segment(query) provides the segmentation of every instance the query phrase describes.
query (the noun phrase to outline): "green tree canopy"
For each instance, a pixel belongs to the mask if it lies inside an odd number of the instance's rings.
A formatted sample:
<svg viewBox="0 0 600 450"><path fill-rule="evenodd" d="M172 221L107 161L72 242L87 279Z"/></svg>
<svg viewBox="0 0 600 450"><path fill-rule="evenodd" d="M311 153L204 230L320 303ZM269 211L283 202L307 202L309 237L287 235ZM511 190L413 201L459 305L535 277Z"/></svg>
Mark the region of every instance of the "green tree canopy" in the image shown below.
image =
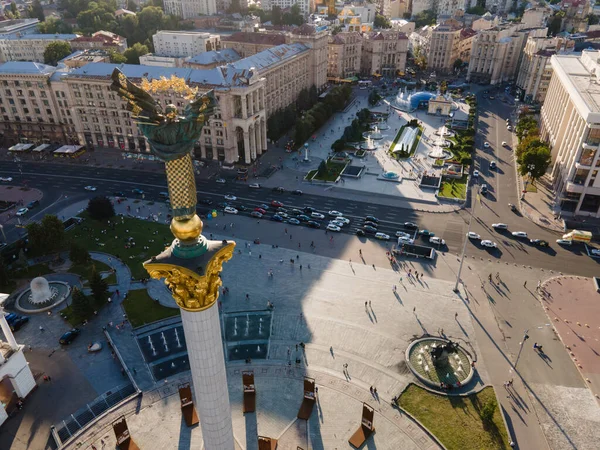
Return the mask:
<svg viewBox="0 0 600 450"><path fill-rule="evenodd" d="M28 17L33 18L38 18L39 21L42 22L45 20L45 17L42 5L41 6L40 0L35 0L27 7L27 11Z"/></svg>
<svg viewBox="0 0 600 450"><path fill-rule="evenodd" d="M78 322L82 322L86 320L91 316L93 312L93 308L88 298L81 290L76 287L73 287L72 294L72 302L71 306L74 316Z"/></svg>
<svg viewBox="0 0 600 450"><path fill-rule="evenodd" d="M91 261L91 257L89 253L86 248L79 244L72 242L70 248L69 255L69 259L75 264L82 265L86 265Z"/></svg>
<svg viewBox="0 0 600 450"><path fill-rule="evenodd" d="M105 304L109 295L108 290L108 285L101 275L94 266L92 270L92 275L89 281L90 287L94 301L94 305L98 308Z"/></svg>
<svg viewBox="0 0 600 450"><path fill-rule="evenodd" d="M600 22L600 18L597 15L591 14L589 15L588 16L588 25L594 25L599 23Z"/></svg>
<svg viewBox="0 0 600 450"><path fill-rule="evenodd" d="M10 5L10 11L14 19L20 18L20 13L15 2L13 0Z"/></svg>
<svg viewBox="0 0 600 450"><path fill-rule="evenodd" d="M390 20L385 16L378 13L376 13L374 21L374 28L381 28L385 29L393 27L392 26Z"/></svg>
<svg viewBox="0 0 600 450"><path fill-rule="evenodd" d="M149 50L147 46L136 42L133 46L128 48L123 54L126 59L128 64L140 64L139 57L149 53Z"/></svg>
<svg viewBox="0 0 600 450"><path fill-rule="evenodd" d="M52 17L48 17L45 21L38 24L38 29L40 33L45 34L65 34L72 33L73 29L70 25L59 19Z"/></svg>
<svg viewBox="0 0 600 450"><path fill-rule="evenodd" d="M486 11L484 6L478 5L472 7L467 9L466 12L468 14L480 15L480 16L485 14Z"/></svg>
<svg viewBox="0 0 600 450"><path fill-rule="evenodd" d="M543 145L535 146L528 149L518 157L517 161L519 165L519 173L523 176L529 175L531 179L532 183L541 178L546 172L551 162L551 152L547 144Z"/></svg>
<svg viewBox="0 0 600 450"><path fill-rule="evenodd" d="M538 129L538 123L534 116L530 115L525 115L520 118L517 123L516 128L516 133L520 140L525 136L536 133Z"/></svg>
<svg viewBox="0 0 600 450"><path fill-rule="evenodd" d="M114 50L111 50L109 54L111 63L118 64L126 63L127 62L127 58L122 54Z"/></svg>
<svg viewBox="0 0 600 450"><path fill-rule="evenodd" d="M52 41L46 48L44 52L44 63L49 65L56 66L60 60L61 60L72 53L71 47L69 43L65 41Z"/></svg>
<svg viewBox="0 0 600 450"><path fill-rule="evenodd" d="M47 215L39 222L33 222L27 225L29 244L32 249L39 254L46 254L60 249L64 241L64 224L54 215Z"/></svg>
<svg viewBox="0 0 600 450"><path fill-rule="evenodd" d="M413 16L413 20L415 23L416 28L420 28L427 25L435 25L436 21L436 13L432 10L425 10Z"/></svg>
<svg viewBox="0 0 600 450"><path fill-rule="evenodd" d="M95 220L106 220L112 218L115 214L114 206L110 200L110 199L104 196L99 196L93 198L89 200L88 204L87 211L91 218Z"/></svg>
<svg viewBox="0 0 600 450"><path fill-rule="evenodd" d="M127 0L127 4L126 9L127 9L133 12L136 12L138 8L136 1L132 0Z"/></svg>

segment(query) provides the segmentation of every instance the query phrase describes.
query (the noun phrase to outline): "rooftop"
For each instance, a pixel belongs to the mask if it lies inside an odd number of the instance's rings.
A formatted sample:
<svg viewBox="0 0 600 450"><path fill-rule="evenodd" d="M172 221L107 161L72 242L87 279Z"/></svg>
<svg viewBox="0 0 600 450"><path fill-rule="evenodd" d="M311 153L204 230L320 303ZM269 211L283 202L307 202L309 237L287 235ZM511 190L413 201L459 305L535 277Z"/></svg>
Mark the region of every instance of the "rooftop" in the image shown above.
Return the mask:
<svg viewBox="0 0 600 450"><path fill-rule="evenodd" d="M56 67L34 62L22 61L10 61L0 65L0 73L7 74L49 74L53 73L56 69Z"/></svg>
<svg viewBox="0 0 600 450"><path fill-rule="evenodd" d="M241 58L239 54L233 49L224 49L216 52L216 50L204 52L191 58L186 61L192 64L204 65L208 65L216 63L229 63L237 61Z"/></svg>
<svg viewBox="0 0 600 450"><path fill-rule="evenodd" d="M249 69L253 68L259 71L282 61L289 59L309 50L307 46L301 43L296 43L292 44L284 44L268 49L246 58L240 60L230 65L231 66L237 69Z"/></svg>
<svg viewBox="0 0 600 450"><path fill-rule="evenodd" d="M3 36L2 39L9 40L59 40L70 41L78 38L78 34L24 34L26 35L10 36Z"/></svg>
<svg viewBox="0 0 600 450"><path fill-rule="evenodd" d="M285 44L286 40L283 34L264 33L248 32L236 32L230 36L221 38L221 41L236 42L249 43L254 44L271 45L275 46L278 45Z"/></svg>

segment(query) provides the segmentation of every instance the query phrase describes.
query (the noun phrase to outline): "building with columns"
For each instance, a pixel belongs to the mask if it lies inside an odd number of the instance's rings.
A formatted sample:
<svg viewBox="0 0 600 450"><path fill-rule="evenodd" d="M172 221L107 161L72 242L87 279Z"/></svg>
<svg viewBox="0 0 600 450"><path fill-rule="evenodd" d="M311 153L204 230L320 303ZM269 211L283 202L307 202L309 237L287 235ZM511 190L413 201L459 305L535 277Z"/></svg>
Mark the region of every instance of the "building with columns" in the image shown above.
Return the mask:
<svg viewBox="0 0 600 450"><path fill-rule="evenodd" d="M363 38L361 60L361 73L364 75L372 75L376 74L388 76L396 76L405 71L408 49L408 37L403 33L391 30L380 30L367 34L363 34Z"/></svg>
<svg viewBox="0 0 600 450"><path fill-rule="evenodd" d="M541 110L540 137L551 145L553 163L551 177L558 205L563 216L581 216L600 217L600 139L600 51L585 50L581 54L569 55L554 55L551 59L553 73L545 100Z"/></svg>
<svg viewBox="0 0 600 450"><path fill-rule="evenodd" d="M22 399L26 398L36 386L35 380L23 353L24 346L17 343L6 319L4 310L1 305L2 302L8 298L8 294L0 294L0 326L4 337L0 342L0 406L0 422L0 426L7 420L11 411L17 408L17 402Z"/></svg>
<svg viewBox="0 0 600 450"><path fill-rule="evenodd" d="M360 74L360 67L362 48L362 38L360 34L356 32L341 32L329 38L328 51L328 69L327 73L328 77L344 79Z"/></svg>

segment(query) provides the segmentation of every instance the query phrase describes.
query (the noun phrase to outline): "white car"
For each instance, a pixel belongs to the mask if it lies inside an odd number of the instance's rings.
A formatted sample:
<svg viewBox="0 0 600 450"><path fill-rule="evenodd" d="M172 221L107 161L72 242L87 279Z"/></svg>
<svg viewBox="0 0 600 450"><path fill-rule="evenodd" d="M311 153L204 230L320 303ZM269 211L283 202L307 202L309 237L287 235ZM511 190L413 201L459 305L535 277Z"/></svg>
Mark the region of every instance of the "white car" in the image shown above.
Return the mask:
<svg viewBox="0 0 600 450"><path fill-rule="evenodd" d="M508 131L512 131L512 126L511 125L507 125L507 129Z"/></svg>
<svg viewBox="0 0 600 450"><path fill-rule="evenodd" d="M223 184L227 183L226 182L226 180L222 178L218 178L217 180L216 178L216 183Z"/></svg>
<svg viewBox="0 0 600 450"><path fill-rule="evenodd" d="M470 231L471 232L468 232L466 236L470 239L480 240L481 238L482 237L478 234Z"/></svg>
<svg viewBox="0 0 600 450"><path fill-rule="evenodd" d="M557 239L556 242L557 243L561 245L572 245L572 240L562 239Z"/></svg>
<svg viewBox="0 0 600 450"><path fill-rule="evenodd" d="M250 183L248 187L252 189L258 189L262 186L260 184L256 183L252 183L251 185Z"/></svg>
<svg viewBox="0 0 600 450"><path fill-rule="evenodd" d="M490 146L491 145L487 142L484 142L484 146L485 148L489 148Z"/></svg>
<svg viewBox="0 0 600 450"><path fill-rule="evenodd" d="M84 189L87 191L95 191L98 189L94 186L89 185L84 187Z"/></svg>
<svg viewBox="0 0 600 450"><path fill-rule="evenodd" d="M329 217L330 216L335 217L343 216L343 213L340 212L335 210L332 210L328 212Z"/></svg>
<svg viewBox="0 0 600 450"><path fill-rule="evenodd" d="M402 237L411 238L411 234L401 231L397 231L396 233L396 237Z"/></svg>
<svg viewBox="0 0 600 450"><path fill-rule="evenodd" d="M514 231L516 232L512 232L512 236L520 238L527 238L527 233L522 231Z"/></svg>
<svg viewBox="0 0 600 450"><path fill-rule="evenodd" d="M508 225L503 223L495 223L491 225L493 226L492 227L496 229L500 229L504 230L508 229Z"/></svg>
<svg viewBox="0 0 600 450"><path fill-rule="evenodd" d="M312 214L311 212L311 218L322 219L323 219L326 217L322 214L317 212L313 212Z"/></svg>
<svg viewBox="0 0 600 450"><path fill-rule="evenodd" d="M228 206L224 208L224 212L230 214L238 214L238 210L235 208Z"/></svg>
<svg viewBox="0 0 600 450"><path fill-rule="evenodd" d="M22 208L18 210L16 214L18 216L22 216L26 214L29 210L28 208Z"/></svg>
<svg viewBox="0 0 600 450"><path fill-rule="evenodd" d="M341 230L342 229L338 226L333 224L334 223L329 223L326 228L329 231L340 232Z"/></svg>
<svg viewBox="0 0 600 450"><path fill-rule="evenodd" d="M434 237L436 236L432 237L431 237L429 241L430 243L438 245L445 245L445 240L439 237Z"/></svg>
<svg viewBox="0 0 600 450"><path fill-rule="evenodd" d="M384 233L380 232L379 232L375 234L375 238L377 239L384 240L389 240L390 238L390 236Z"/></svg>
<svg viewBox="0 0 600 450"><path fill-rule="evenodd" d="M233 201L237 200L237 197L232 195L226 195L224 196L225 200Z"/></svg>
<svg viewBox="0 0 600 450"><path fill-rule="evenodd" d="M410 245L414 244L414 239L405 237L399 237L398 240L398 245L405 244L410 244Z"/></svg>
<svg viewBox="0 0 600 450"><path fill-rule="evenodd" d="M497 248L497 244L494 242L490 240L482 240L481 243L482 246L490 248Z"/></svg>
<svg viewBox="0 0 600 450"><path fill-rule="evenodd" d="M508 147L508 145L506 141L502 141L502 146L504 147Z"/></svg>
<svg viewBox="0 0 600 450"><path fill-rule="evenodd" d="M350 223L350 219L340 216L339 216L335 218L335 221L341 222L347 225Z"/></svg>
<svg viewBox="0 0 600 450"><path fill-rule="evenodd" d="M329 224L338 227L342 228L343 227L346 225L345 223L340 221L335 220L331 220Z"/></svg>
<svg viewBox="0 0 600 450"><path fill-rule="evenodd" d="M474 170L473 175L474 178L478 178L480 174L478 170Z"/></svg>
<svg viewBox="0 0 600 450"><path fill-rule="evenodd" d="M0 181L5 182L10 182L14 179L11 177L0 177Z"/></svg>
<svg viewBox="0 0 600 450"><path fill-rule="evenodd" d="M599 256L600 254L600 249L591 249L590 252L592 255Z"/></svg>

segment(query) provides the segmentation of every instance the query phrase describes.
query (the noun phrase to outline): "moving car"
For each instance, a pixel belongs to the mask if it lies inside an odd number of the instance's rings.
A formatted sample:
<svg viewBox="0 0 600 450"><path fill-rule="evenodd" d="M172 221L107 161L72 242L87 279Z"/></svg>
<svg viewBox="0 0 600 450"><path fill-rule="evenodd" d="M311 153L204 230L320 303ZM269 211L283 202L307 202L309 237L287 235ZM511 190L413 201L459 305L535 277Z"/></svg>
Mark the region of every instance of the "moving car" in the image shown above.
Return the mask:
<svg viewBox="0 0 600 450"><path fill-rule="evenodd" d="M295 190L291 192L293 193L291 194L296 195L302 195L303 193L303 191L298 189Z"/></svg>
<svg viewBox="0 0 600 450"><path fill-rule="evenodd" d="M338 226L332 223L329 223L326 228L329 231L340 232L341 230L342 229Z"/></svg>
<svg viewBox="0 0 600 450"><path fill-rule="evenodd" d="M270 207L268 207L270 206L266 204L263 204L259 205L259 208L264 209L262 210L268 211Z"/></svg>
<svg viewBox="0 0 600 450"><path fill-rule="evenodd" d="M209 199L201 199L200 202L201 203L205 205L212 205L213 203L213 201Z"/></svg>
<svg viewBox="0 0 600 450"><path fill-rule="evenodd" d="M13 180L12 177L0 177L0 181L5 182L11 182Z"/></svg>
<svg viewBox="0 0 600 450"><path fill-rule="evenodd" d="M298 215L302 215L303 213L304 212L298 209L292 209L291 212L291 214L293 214L297 216Z"/></svg>
<svg viewBox="0 0 600 450"><path fill-rule="evenodd" d="M416 223L410 222L405 222L404 225L405 228L410 229L418 229L418 225Z"/></svg>
<svg viewBox="0 0 600 450"><path fill-rule="evenodd" d="M132 188L132 193L141 195L145 193L144 192L143 190L138 188L134 188L133 190Z"/></svg>
<svg viewBox="0 0 600 450"><path fill-rule="evenodd" d="M485 148L489 148L490 146L491 145L487 142L484 142L484 146Z"/></svg>
<svg viewBox="0 0 600 450"><path fill-rule="evenodd" d="M299 220L302 222L308 222L310 219L310 217L306 215L302 214L300 215L298 215L297 218Z"/></svg>
<svg viewBox="0 0 600 450"><path fill-rule="evenodd" d="M512 232L512 236L520 238L527 238L527 233L523 231L514 231L516 232Z"/></svg>
<svg viewBox="0 0 600 450"><path fill-rule="evenodd" d="M500 229L504 230L508 229L508 225L503 223L493 223L492 226L495 229Z"/></svg>
<svg viewBox="0 0 600 450"><path fill-rule="evenodd" d="M378 224L373 222L367 221L362 225L367 226L369 226L374 228L378 228Z"/></svg>
<svg viewBox="0 0 600 450"><path fill-rule="evenodd" d="M366 236L366 234L364 230L359 229L359 230L356 231L356 235L359 236Z"/></svg>
<svg viewBox="0 0 600 450"><path fill-rule="evenodd" d="M169 193L165 191L161 192L159 192L159 197L167 199L168 197L169 199Z"/></svg>
<svg viewBox="0 0 600 450"><path fill-rule="evenodd" d="M295 218L291 218L289 219L288 219L287 223L295 225L299 225L301 223L300 220L299 220Z"/></svg>
<svg viewBox="0 0 600 450"><path fill-rule="evenodd" d="M285 206L282 204L284 203L275 200L271 201L271 205L275 207L281 207Z"/></svg>
<svg viewBox="0 0 600 450"><path fill-rule="evenodd" d="M321 219L321 220L325 218L326 217L322 214L317 212L312 212L311 214L311 218Z"/></svg>
<svg viewBox="0 0 600 450"><path fill-rule="evenodd" d="M264 215L265 213L266 215L266 210L260 207L256 207L254 210L254 212L259 212L259 213Z"/></svg>
<svg viewBox="0 0 600 450"><path fill-rule="evenodd" d="M468 232L466 236L470 239L474 239L479 240L481 239L481 236L478 234L474 232L470 231L471 232Z"/></svg>
<svg viewBox="0 0 600 450"><path fill-rule="evenodd" d="M390 238L390 236L386 234L381 232L377 232L375 235L376 240L377 239L384 240L389 240Z"/></svg>
<svg viewBox="0 0 600 450"><path fill-rule="evenodd" d="M62 335L59 340L59 343L63 345L68 345L80 334L81 330L77 328L73 328Z"/></svg>
<svg viewBox="0 0 600 450"><path fill-rule="evenodd" d="M497 167L497 163L495 161L491 161L490 164L490 169L496 169Z"/></svg>
<svg viewBox="0 0 600 450"><path fill-rule="evenodd" d="M367 215L364 220L367 221L373 222L375 223L379 223L379 219L371 215Z"/></svg>
<svg viewBox="0 0 600 450"><path fill-rule="evenodd" d="M414 243L414 239L405 237L399 237L398 240L398 245L405 244L413 245Z"/></svg>
<svg viewBox="0 0 600 450"><path fill-rule="evenodd" d="M557 239L556 242L557 243L561 245L572 245L573 241L572 240L564 239Z"/></svg>
<svg viewBox="0 0 600 450"><path fill-rule="evenodd" d="M433 236L435 237L433 237L430 238L429 242L432 244L440 245L441 246L446 244L444 240L442 238Z"/></svg>
<svg viewBox="0 0 600 450"><path fill-rule="evenodd" d="M251 189L260 189L261 185L258 183L252 183L247 186Z"/></svg>
<svg viewBox="0 0 600 450"><path fill-rule="evenodd" d="M32 209L40 204L39 200L34 200L30 202L25 206L29 209Z"/></svg>
<svg viewBox="0 0 600 450"><path fill-rule="evenodd" d="M487 184L482 184L480 188L480 192L483 196L484 195L488 192L488 188Z"/></svg>
<svg viewBox="0 0 600 450"><path fill-rule="evenodd" d="M229 201L233 201L237 200L237 197L233 195L225 195L224 198Z"/></svg>
<svg viewBox="0 0 600 450"><path fill-rule="evenodd" d="M367 233L374 234L378 232L377 229L371 226L365 225L367 226L363 226L363 231L365 231Z"/></svg>
<svg viewBox="0 0 600 450"><path fill-rule="evenodd" d="M396 237L405 237L410 238L411 236L411 234L401 231L397 231L396 233Z"/></svg>
<svg viewBox="0 0 600 450"><path fill-rule="evenodd" d="M274 190L272 191L281 193L285 192L285 189L283 187L276 187L272 189Z"/></svg>
<svg viewBox="0 0 600 450"><path fill-rule="evenodd" d="M222 178L219 178L215 180L217 182L215 183L224 184L226 183L226 180Z"/></svg>
<svg viewBox="0 0 600 450"><path fill-rule="evenodd" d="M229 206L228 206L224 208L224 212L230 214L238 214L238 210L236 208Z"/></svg>
<svg viewBox="0 0 600 450"><path fill-rule="evenodd" d="M316 211L315 208L308 206L306 207L304 207L303 210L305 213L310 214Z"/></svg>
<svg viewBox="0 0 600 450"><path fill-rule="evenodd" d="M115 193L114 191L114 196L119 197L123 197L125 196L124 192L120 191L116 191Z"/></svg>
<svg viewBox="0 0 600 450"><path fill-rule="evenodd" d="M502 146L504 147L508 147L508 145L506 141L502 141Z"/></svg>
<svg viewBox="0 0 600 450"><path fill-rule="evenodd" d="M333 220L329 223L333 225L341 228L345 226L346 224L343 222L335 220Z"/></svg>
<svg viewBox="0 0 600 450"><path fill-rule="evenodd" d="M350 223L350 219L340 216L339 216L334 220L336 221L344 223L346 225L348 225Z"/></svg>
<svg viewBox="0 0 600 450"><path fill-rule="evenodd" d="M482 246L490 248L497 248L497 244L494 242L490 240L482 240L481 243Z"/></svg>
<svg viewBox="0 0 600 450"><path fill-rule="evenodd" d="M259 211L256 210L250 213L251 216L257 218L262 218L264 214Z"/></svg>
<svg viewBox="0 0 600 450"><path fill-rule="evenodd" d="M510 203L508 205L511 210L511 211L516 212L517 212L517 209L515 205Z"/></svg>
<svg viewBox="0 0 600 450"><path fill-rule="evenodd" d="M343 216L343 213L340 212L335 210L332 210L328 212L328 215L334 217Z"/></svg>
<svg viewBox="0 0 600 450"><path fill-rule="evenodd" d="M424 229L419 231L419 235L423 236L424 237L432 237L436 234L426 229Z"/></svg>
<svg viewBox="0 0 600 450"><path fill-rule="evenodd" d="M17 211L16 215L18 216L22 216L26 214L29 210L28 208L21 208Z"/></svg>
<svg viewBox="0 0 600 450"><path fill-rule="evenodd" d="M276 214L272 216L270 220L279 222L283 222L284 220L284 219L281 215L277 214Z"/></svg>
<svg viewBox="0 0 600 450"><path fill-rule="evenodd" d="M288 219L289 217L289 215L288 214L284 212L279 212L279 210L276 214L283 218L284 219Z"/></svg>
<svg viewBox="0 0 600 450"><path fill-rule="evenodd" d="M537 246L542 247L548 247L549 245L550 244L546 241L541 239L530 239L530 243Z"/></svg>
<svg viewBox="0 0 600 450"><path fill-rule="evenodd" d="M320 228L321 224L317 222L312 220L310 220L307 222L307 226L311 228Z"/></svg>
<svg viewBox="0 0 600 450"><path fill-rule="evenodd" d="M95 191L98 189L94 186L89 185L84 187L84 190L89 191Z"/></svg>
<svg viewBox="0 0 600 450"><path fill-rule="evenodd" d="M478 178L479 176L479 172L478 170L474 170L473 175L473 177Z"/></svg>

